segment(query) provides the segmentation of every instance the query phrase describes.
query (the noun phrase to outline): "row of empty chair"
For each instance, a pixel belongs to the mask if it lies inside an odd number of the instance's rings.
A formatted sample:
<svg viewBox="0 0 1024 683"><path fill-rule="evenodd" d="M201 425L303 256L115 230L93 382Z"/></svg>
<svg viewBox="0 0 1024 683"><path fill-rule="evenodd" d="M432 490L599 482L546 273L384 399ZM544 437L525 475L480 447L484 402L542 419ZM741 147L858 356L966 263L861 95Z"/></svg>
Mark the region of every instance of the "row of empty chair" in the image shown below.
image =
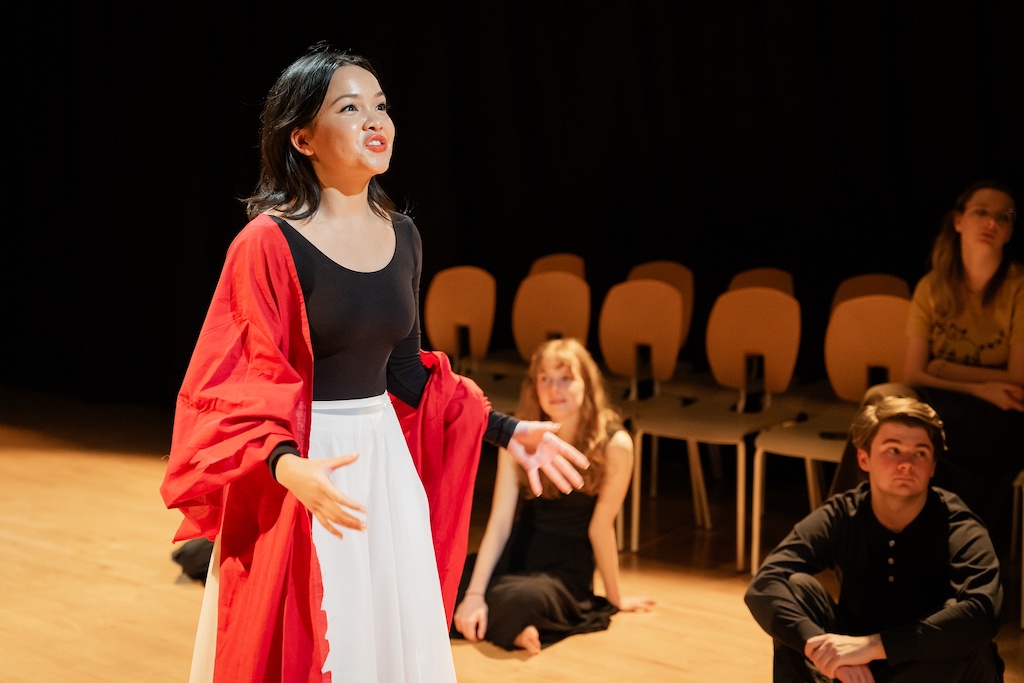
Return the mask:
<svg viewBox="0 0 1024 683"><path fill-rule="evenodd" d="M886 369L885 381L898 381L902 366L902 335L878 335L879 330L902 329L910 287L899 277L876 273L845 282L836 291L824 346L830 386L793 387L793 377L801 336L800 304L793 295L792 279L785 270L767 268L739 273L714 303L704 331L708 373L679 374L679 354L692 323L693 276L684 265L673 261L654 261L633 267L625 281L610 287L598 309L598 357L605 370L618 406L633 431L636 450L631 496L630 549L639 549L641 464L645 434L651 446L651 495L656 491L658 437L686 441L696 523L710 529L712 522L699 446L729 446L736 450L736 562L738 571L745 567L747 438L755 437L751 570L760 562L760 519L764 509L763 485L766 456L771 453L807 459L809 503L820 503L820 490L811 463L838 460L834 452L844 444L833 435L845 432L859 399L879 368ZM525 363L538 344L555 336L588 339L591 316L591 293L582 271L582 260L552 259L523 277L513 300L511 319L518 360L493 362L487 357L496 304L494 277L476 266L457 266L437 273L428 286L423 309L426 336L433 347L449 354L461 372L474 376L499 410L512 412L518 399ZM898 342L884 349L876 348L888 336ZM640 382L650 385L649 395L641 396ZM622 514L618 526L621 547L624 537Z"/></svg>

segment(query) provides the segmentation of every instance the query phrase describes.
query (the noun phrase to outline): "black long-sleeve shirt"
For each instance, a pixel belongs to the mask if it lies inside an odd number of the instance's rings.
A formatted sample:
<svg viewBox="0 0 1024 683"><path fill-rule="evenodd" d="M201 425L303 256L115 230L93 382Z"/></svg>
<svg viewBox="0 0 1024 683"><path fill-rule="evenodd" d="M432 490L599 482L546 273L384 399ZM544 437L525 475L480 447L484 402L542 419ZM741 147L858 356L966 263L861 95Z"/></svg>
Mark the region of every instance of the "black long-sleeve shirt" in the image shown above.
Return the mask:
<svg viewBox="0 0 1024 683"><path fill-rule="evenodd" d="M795 525L789 535L771 552L749 585L744 599L757 623L770 635L802 653L807 638L825 632L800 609L788 587L788 577L795 573L817 574L833 569L841 581L836 613L838 632L850 635L880 634L889 663L948 658L967 654L990 643L998 631L1003 592L1000 581L999 562L985 526L954 493L932 486L922 513L901 532L895 533L882 526L872 511L868 481L856 488L835 496Z"/></svg>

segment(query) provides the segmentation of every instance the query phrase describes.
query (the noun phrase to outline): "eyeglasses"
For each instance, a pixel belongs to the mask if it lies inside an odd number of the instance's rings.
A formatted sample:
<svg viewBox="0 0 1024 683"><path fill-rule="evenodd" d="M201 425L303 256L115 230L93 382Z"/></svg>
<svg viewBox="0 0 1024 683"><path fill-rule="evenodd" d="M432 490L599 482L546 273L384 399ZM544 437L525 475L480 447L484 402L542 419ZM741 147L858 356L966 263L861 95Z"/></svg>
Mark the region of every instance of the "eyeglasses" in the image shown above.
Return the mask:
<svg viewBox="0 0 1024 683"><path fill-rule="evenodd" d="M976 207L972 208L968 207L966 212L972 216L982 220L992 219L998 224L1004 226L1011 226L1015 220L1016 214L1012 209L1004 212L994 212L982 207Z"/></svg>

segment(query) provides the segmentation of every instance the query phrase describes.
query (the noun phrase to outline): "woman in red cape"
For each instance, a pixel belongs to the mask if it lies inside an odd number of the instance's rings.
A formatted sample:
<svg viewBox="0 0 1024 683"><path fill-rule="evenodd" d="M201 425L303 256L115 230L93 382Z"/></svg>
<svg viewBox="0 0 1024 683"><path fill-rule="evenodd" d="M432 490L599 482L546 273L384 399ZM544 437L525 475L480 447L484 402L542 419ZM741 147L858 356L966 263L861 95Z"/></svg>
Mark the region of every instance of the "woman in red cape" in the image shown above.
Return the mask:
<svg viewBox="0 0 1024 683"><path fill-rule="evenodd" d="M233 241L178 397L170 457L161 492L166 504L185 515L175 540L203 537L216 541L192 664L192 681L455 681L448 631L466 547L472 489L482 439L509 450L526 471L538 494L540 469L566 494L583 483L574 466L587 467L586 457L556 436L557 423L519 420L495 412L474 382L453 374L445 356L420 350L419 293L422 253L421 235L410 217L397 211L375 178L388 169L396 132L376 73L366 60L319 43L283 71L268 95L262 116L260 177L255 193L245 200L249 222Z"/></svg>

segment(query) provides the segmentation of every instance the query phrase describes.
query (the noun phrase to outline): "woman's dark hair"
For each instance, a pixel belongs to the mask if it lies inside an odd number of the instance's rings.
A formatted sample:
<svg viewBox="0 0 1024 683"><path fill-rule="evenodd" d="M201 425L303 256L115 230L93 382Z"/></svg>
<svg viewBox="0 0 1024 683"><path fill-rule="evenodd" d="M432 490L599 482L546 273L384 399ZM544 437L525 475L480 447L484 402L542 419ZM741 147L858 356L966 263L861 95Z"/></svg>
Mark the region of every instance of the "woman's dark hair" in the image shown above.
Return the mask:
<svg viewBox="0 0 1024 683"><path fill-rule="evenodd" d="M300 220L308 217L316 211L321 200L320 184L309 159L293 147L290 137L293 130L309 125L319 112L335 70L343 66L358 66L378 77L375 70L367 59L335 48L324 41L314 45L282 72L268 93L261 115L260 150L260 176L253 195L241 200L246 206L247 216L251 219L262 212L275 208L287 218ZM389 218L388 212L396 210L395 205L380 186L376 178L371 178L368 190L368 200L373 211L385 219Z"/></svg>
<svg viewBox="0 0 1024 683"><path fill-rule="evenodd" d="M973 183L959 195L951 209L946 213L940 231L935 239L930 258L931 269L936 275L932 282L932 293L936 303L936 309L942 316L954 316L964 307L965 297L964 269L961 253L961 236L955 227L956 218L965 212L967 203L976 192L983 189L997 190L1013 198L1013 194L1005 184L995 180L985 179ZM985 288L982 298L983 307L989 305L995 298L1005 280L1012 261L1012 255L1010 249L1004 249L1001 263Z"/></svg>

